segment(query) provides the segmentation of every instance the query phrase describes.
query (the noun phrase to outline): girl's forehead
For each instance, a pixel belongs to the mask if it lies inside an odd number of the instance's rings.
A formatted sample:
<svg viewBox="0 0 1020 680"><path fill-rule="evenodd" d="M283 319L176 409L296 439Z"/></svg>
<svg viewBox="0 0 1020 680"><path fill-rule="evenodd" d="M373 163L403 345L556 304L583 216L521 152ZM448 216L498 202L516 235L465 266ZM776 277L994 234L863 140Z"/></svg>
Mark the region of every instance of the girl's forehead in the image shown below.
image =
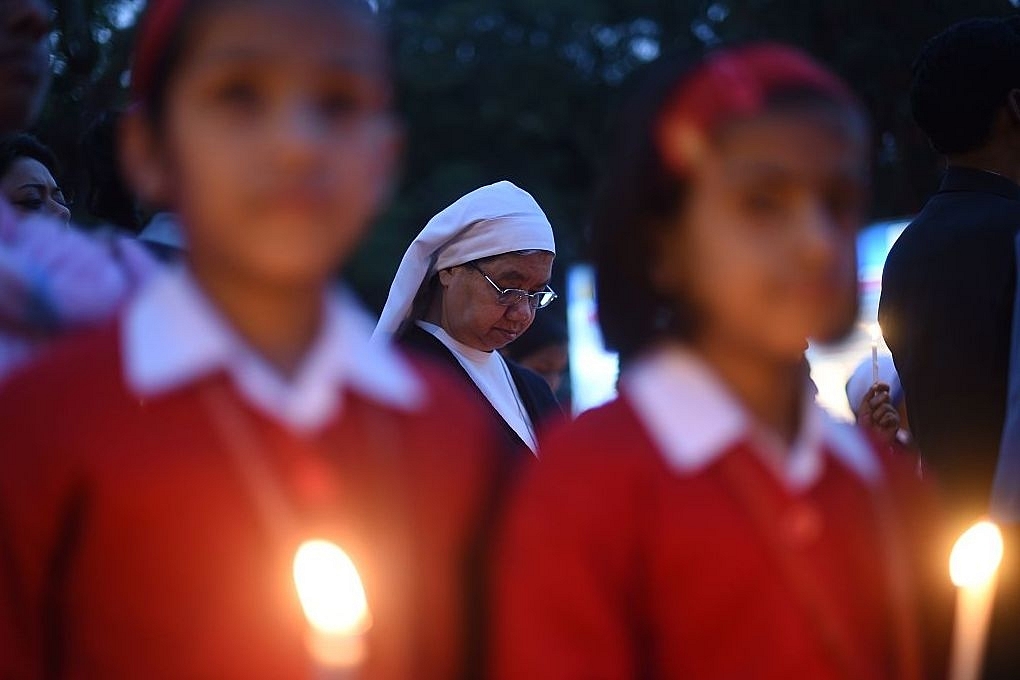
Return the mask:
<svg viewBox="0 0 1020 680"><path fill-rule="evenodd" d="M731 123L719 132L710 148L723 157L734 171L749 174L778 174L791 165L801 167L810 171L845 174L849 176L861 175L870 163L870 152L867 128L852 115L826 112L803 112L783 111Z"/></svg>
<svg viewBox="0 0 1020 680"><path fill-rule="evenodd" d="M779 136L808 140L822 137L843 142L849 145L867 145L868 127L863 118L856 112L846 108L811 106L807 107L786 107L767 110L750 117L735 119L721 127L715 136L723 140L735 138L744 139L766 139Z"/></svg>
<svg viewBox="0 0 1020 680"><path fill-rule="evenodd" d="M380 71L386 63L385 43L380 29L361 14L348 9L345 3L316 0L289 0L285 2L226 3L212 8L203 13L192 30L189 42L189 56L205 65L262 59L279 63L283 60L312 62L316 65L362 71Z"/></svg>

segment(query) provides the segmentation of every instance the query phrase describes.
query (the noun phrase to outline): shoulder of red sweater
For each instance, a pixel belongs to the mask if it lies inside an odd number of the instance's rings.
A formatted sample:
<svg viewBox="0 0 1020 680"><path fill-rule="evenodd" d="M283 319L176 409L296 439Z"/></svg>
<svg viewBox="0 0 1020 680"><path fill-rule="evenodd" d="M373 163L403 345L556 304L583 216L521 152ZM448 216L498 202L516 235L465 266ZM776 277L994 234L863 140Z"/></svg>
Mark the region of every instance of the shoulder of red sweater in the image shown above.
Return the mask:
<svg viewBox="0 0 1020 680"><path fill-rule="evenodd" d="M661 467L664 463L663 458L630 404L625 398L618 398L606 404L582 413L574 420L551 427L541 443L542 465L573 465L573 460L580 459L578 467L594 470L620 470L631 467Z"/></svg>
<svg viewBox="0 0 1020 680"><path fill-rule="evenodd" d="M458 377L452 374L446 367L416 353L409 353L401 351L403 356L422 383L424 396L421 406L413 411L402 411L403 416L411 421L415 430L425 437L434 438L443 442L441 446L424 447L428 449L434 449L437 455L448 456L456 448L477 453L483 449L487 452L494 448L493 443L498 440L488 416L478 401Z"/></svg>
<svg viewBox="0 0 1020 680"><path fill-rule="evenodd" d="M406 350L400 346L393 349L402 356L425 383L430 391L459 393L463 392L456 376L452 375L450 370L435 360L419 352Z"/></svg>
<svg viewBox="0 0 1020 680"><path fill-rule="evenodd" d="M935 516L940 512L935 482L926 475L923 479L918 473L918 456L916 451L897 442L890 444L880 439L871 432L865 431L862 434L881 470L881 479L896 504L907 509L913 514L919 509L923 509Z"/></svg>
<svg viewBox="0 0 1020 680"><path fill-rule="evenodd" d="M641 534L650 522L662 492L671 489L670 480L674 478L666 467L665 460L625 399L619 399L581 414L576 420L553 427L540 442L540 458L536 461L531 461L511 493L511 524L529 533L545 531L539 527L549 523L568 533L570 542L581 536L598 536L598 541L621 545Z"/></svg>
<svg viewBox="0 0 1020 680"><path fill-rule="evenodd" d="M917 454L898 442L890 444L883 441L869 431L863 431L863 436L881 467L884 475L893 484L908 483L917 483L919 479L917 473Z"/></svg>
<svg viewBox="0 0 1020 680"><path fill-rule="evenodd" d="M461 380L443 365L423 355L398 349L419 378L424 383L425 391L424 407L420 411L431 415L438 411L457 414L462 414L466 417L475 417L481 414L480 408Z"/></svg>
<svg viewBox="0 0 1020 680"><path fill-rule="evenodd" d="M118 322L111 321L57 339L34 360L13 372L0 386L0 415L7 409L16 409L39 398L48 404L51 414L62 403L72 403L81 399L96 399L105 388L123 386L123 377Z"/></svg>
<svg viewBox="0 0 1020 680"><path fill-rule="evenodd" d="M29 365L16 372L0 386L0 430L3 434L4 445L0 447L0 475L23 483L27 479L47 480L45 488L60 488L75 476L81 459L66 446L70 442L81 445L73 451L84 451L91 444L100 444L102 439L81 435L92 430L101 409L122 414L128 404L120 367L117 325L111 322L93 329L85 330L57 341Z"/></svg>

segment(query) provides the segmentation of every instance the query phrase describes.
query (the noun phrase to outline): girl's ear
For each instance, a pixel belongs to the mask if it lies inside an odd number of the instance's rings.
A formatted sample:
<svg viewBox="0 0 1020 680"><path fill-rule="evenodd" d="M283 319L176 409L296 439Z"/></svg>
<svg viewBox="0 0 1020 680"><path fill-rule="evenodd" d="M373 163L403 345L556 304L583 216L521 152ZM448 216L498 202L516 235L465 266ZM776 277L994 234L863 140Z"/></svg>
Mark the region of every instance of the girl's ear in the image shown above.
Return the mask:
<svg viewBox="0 0 1020 680"><path fill-rule="evenodd" d="M121 122L119 132L119 159L124 178L143 203L150 207L169 208L173 206L166 159L150 122L141 111L133 110L125 114Z"/></svg>

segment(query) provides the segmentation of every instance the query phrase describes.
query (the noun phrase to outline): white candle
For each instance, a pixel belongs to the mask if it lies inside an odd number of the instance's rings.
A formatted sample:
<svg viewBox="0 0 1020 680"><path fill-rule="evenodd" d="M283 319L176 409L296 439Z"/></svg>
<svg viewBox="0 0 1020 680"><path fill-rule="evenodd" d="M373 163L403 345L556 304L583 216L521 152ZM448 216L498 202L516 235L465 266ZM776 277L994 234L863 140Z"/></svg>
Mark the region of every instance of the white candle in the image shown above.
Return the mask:
<svg viewBox="0 0 1020 680"><path fill-rule="evenodd" d="M881 337L881 329L878 323L873 323L870 328L872 343L871 342L873 384L877 384L879 381L879 373L878 348Z"/></svg>
<svg viewBox="0 0 1020 680"><path fill-rule="evenodd" d="M989 623L996 589L998 568L1003 554L1003 543L1001 533L997 526L989 521L979 521L962 534L953 547L949 565L952 582L958 587L949 680L978 680L980 675Z"/></svg>
<svg viewBox="0 0 1020 680"><path fill-rule="evenodd" d="M353 678L364 660L365 652L365 635L371 626L371 619L361 579L350 557L337 544L317 538L301 544L294 557L293 570L297 592L309 625L308 642L309 650L321 678Z"/></svg>

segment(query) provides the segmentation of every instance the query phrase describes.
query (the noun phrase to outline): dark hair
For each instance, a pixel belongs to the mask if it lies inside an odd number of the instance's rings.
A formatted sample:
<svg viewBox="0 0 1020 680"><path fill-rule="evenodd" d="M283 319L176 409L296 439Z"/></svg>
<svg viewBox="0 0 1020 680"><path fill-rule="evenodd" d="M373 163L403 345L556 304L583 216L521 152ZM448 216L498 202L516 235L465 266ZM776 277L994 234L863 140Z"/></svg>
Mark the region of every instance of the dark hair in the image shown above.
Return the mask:
<svg viewBox="0 0 1020 680"><path fill-rule="evenodd" d="M545 310L535 315L532 325L518 338L505 347L505 353L512 361L519 361L532 354L548 347L566 345L568 341L567 329L549 310Z"/></svg>
<svg viewBox="0 0 1020 680"><path fill-rule="evenodd" d="M662 115L694 73L705 74L701 67L708 60L686 52L663 57L639 71L628 85L623 103L613 121L609 155L595 200L591 243L595 268L599 321L606 347L617 351L624 363L661 336L689 339L697 329L700 314L689 301L663 294L652 279L651 267L655 259L654 253L664 235L672 229L684 203L687 186L682 173L664 159L660 141ZM797 82L797 76L788 81L762 79L762 105L772 108L834 107L868 119L849 91L841 91L842 83L801 54L798 58L824 77ZM739 54L739 50L726 50L716 55ZM826 77L833 78L832 83L824 83Z"/></svg>
<svg viewBox="0 0 1020 680"><path fill-rule="evenodd" d="M629 90L612 126L611 149L605 174L596 196L592 232L592 243L600 326L607 347L617 350L624 359L636 352L663 326L671 308L675 313L669 321L678 335L687 334L693 322L685 307L663 298L651 280L649 268L655 243L681 205L685 188L678 176L666 170L657 148L655 124L675 85L698 63L691 54L676 54L661 59L645 68L628 86Z"/></svg>
<svg viewBox="0 0 1020 680"><path fill-rule="evenodd" d="M0 177L6 174L14 162L21 158L31 158L42 164L55 177L59 175L60 168L54 153L36 137L27 133L18 133L0 138Z"/></svg>
<svg viewBox="0 0 1020 680"><path fill-rule="evenodd" d="M164 36L159 30L152 30L154 23L153 16L159 13L161 7L159 2L150 2L145 14L139 23L141 27L135 49L135 70L143 73L143 82L133 81L133 95L144 108L146 115L152 123L158 126L162 121L167 91L170 80L188 46L195 24L203 14L219 5L226 4L231 1L237 3L243 0L184 0L176 14L168 19L172 22ZM359 17L368 19L370 24L385 35L385 29L366 0L332 0L346 9L356 12ZM156 39L160 43L145 51L144 41ZM144 52L145 60L151 62L140 66L137 62ZM160 16L161 21L168 18Z"/></svg>
<svg viewBox="0 0 1020 680"><path fill-rule="evenodd" d="M978 148L989 140L996 113L1006 104L1009 91L1020 86L1020 35L1015 21L992 19L975 19L958 23L928 41L915 62L910 97L913 118L938 152L945 154L964 153Z"/></svg>
<svg viewBox="0 0 1020 680"><path fill-rule="evenodd" d="M88 181L87 208L91 216L137 233L142 229L142 222L135 197L123 177L119 166L117 150L118 138L118 126L123 114L118 111L110 111L101 115L93 125L83 135L80 146Z"/></svg>

